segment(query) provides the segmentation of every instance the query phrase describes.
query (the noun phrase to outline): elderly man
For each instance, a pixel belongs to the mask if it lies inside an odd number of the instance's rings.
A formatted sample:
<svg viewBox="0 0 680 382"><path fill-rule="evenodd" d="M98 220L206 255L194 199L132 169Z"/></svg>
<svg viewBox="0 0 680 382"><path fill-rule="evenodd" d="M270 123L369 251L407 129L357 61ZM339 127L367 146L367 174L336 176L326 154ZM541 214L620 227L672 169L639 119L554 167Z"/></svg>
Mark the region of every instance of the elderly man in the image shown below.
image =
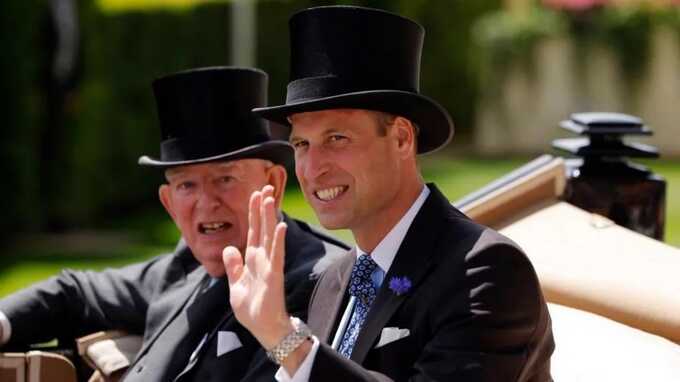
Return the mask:
<svg viewBox="0 0 680 382"><path fill-rule="evenodd" d="M165 170L167 182L159 187L160 200L180 230L183 239L173 254L155 258L147 262L101 272L77 272L69 271L0 300L2 328L0 338L9 345L28 344L53 338L72 338L98 330L119 329L144 335L143 346L125 377L126 381L181 381L271 380L276 367L268 361L256 340L239 324L226 304L228 297L221 252L227 244L245 249L248 226L248 197L255 191L269 184L277 212L282 201L287 177L284 165L292 161L293 151L287 142L270 140L267 122L252 115L251 108L265 106L267 83L266 73L253 69L227 68L206 68L177 73L153 82L162 136L160 159L142 156L138 163ZM309 297L317 275L323 266L322 258L347 251L340 243L313 231L306 225L278 212L276 217L288 225L285 272L286 309L305 316Z"/></svg>
<svg viewBox="0 0 680 382"><path fill-rule="evenodd" d="M489 228L477 224L455 209L433 184L424 184L415 155L434 151L448 143L454 130L448 113L440 105L418 92L419 64L424 32L420 24L384 11L353 7L318 7L299 12L291 18L292 80L288 86L287 105L254 110L266 118L292 124L290 140L295 148L296 173L306 197L325 228L350 228L357 247L327 270L316 285L309 310L308 327L285 308L282 275L286 224L276 222L275 195L269 187L251 196L251 214L260 216L253 219L244 262L237 247L225 248L224 259L231 291L230 300L238 320L259 340L271 358L284 367L277 372L277 380L346 381L551 381L549 361L554 347L549 314L533 267L518 245Z"/></svg>

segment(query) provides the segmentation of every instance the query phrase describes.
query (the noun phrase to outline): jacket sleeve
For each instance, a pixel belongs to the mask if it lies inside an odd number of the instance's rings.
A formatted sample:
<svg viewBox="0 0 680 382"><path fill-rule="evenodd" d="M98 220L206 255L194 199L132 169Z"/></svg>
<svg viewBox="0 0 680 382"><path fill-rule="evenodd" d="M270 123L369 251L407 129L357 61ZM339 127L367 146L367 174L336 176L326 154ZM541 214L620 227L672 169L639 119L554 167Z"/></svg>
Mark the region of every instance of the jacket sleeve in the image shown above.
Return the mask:
<svg viewBox="0 0 680 382"><path fill-rule="evenodd" d="M9 319L11 326L11 337L6 347L19 346L48 341L54 338L70 339L96 331L118 328L137 333L143 333L147 308L164 270L166 261L161 256L149 261L117 269L108 269L100 272L64 270L58 275L19 291L0 300L0 309Z"/></svg>

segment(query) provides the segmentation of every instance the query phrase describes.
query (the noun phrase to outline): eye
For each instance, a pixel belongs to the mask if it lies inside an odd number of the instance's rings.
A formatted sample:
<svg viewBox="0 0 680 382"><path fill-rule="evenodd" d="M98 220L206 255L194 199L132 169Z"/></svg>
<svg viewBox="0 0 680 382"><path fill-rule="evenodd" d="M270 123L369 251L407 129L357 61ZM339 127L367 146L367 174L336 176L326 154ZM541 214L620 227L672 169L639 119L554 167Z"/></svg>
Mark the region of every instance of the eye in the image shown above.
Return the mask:
<svg viewBox="0 0 680 382"><path fill-rule="evenodd" d="M348 139L346 136L338 134L333 134L328 137L328 141L332 143L339 143L344 142Z"/></svg>
<svg viewBox="0 0 680 382"><path fill-rule="evenodd" d="M229 183L235 180L236 178L232 176L228 175L227 176L223 176L219 178L219 181L223 183Z"/></svg>
<svg viewBox="0 0 680 382"><path fill-rule="evenodd" d="M291 143L293 146L295 150L297 150L302 149L307 147L309 143L307 141L301 140L296 140Z"/></svg>
<svg viewBox="0 0 680 382"><path fill-rule="evenodd" d="M182 181L177 184L176 187L179 190L185 191L193 189L195 187L195 183L190 181Z"/></svg>

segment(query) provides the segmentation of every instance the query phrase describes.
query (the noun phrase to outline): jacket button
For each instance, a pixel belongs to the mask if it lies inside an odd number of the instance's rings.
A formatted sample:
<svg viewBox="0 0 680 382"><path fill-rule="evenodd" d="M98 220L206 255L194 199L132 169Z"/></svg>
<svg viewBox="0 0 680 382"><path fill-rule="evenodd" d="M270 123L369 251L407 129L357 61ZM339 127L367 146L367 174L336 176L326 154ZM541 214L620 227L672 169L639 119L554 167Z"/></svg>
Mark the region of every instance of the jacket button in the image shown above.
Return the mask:
<svg viewBox="0 0 680 382"><path fill-rule="evenodd" d="M141 373L144 367L143 365L139 365L136 370L137 373Z"/></svg>

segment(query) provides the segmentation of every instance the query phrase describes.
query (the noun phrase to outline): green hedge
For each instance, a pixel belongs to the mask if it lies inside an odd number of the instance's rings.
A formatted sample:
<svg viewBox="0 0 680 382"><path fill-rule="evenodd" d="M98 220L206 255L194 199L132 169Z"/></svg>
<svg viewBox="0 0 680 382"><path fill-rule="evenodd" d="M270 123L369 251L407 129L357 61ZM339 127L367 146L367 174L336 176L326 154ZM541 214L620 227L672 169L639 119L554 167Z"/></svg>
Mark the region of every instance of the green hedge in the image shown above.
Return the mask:
<svg viewBox="0 0 680 382"><path fill-rule="evenodd" d="M38 0L26 0L24 1L4 1L0 3L0 45L2 49L0 56L0 130L2 137L0 141L0 159L2 186L0 190L0 207L2 219L0 219L0 240L20 227L30 227L35 225L40 217L38 191L35 186L37 170L34 151L36 131L36 125L40 116L38 112L38 98L31 84L37 73L36 61L37 51L28 48L34 43L33 35L35 27L39 22L41 14L35 11Z"/></svg>
<svg viewBox="0 0 680 382"><path fill-rule="evenodd" d="M536 4L525 12L512 12L504 9L489 13L478 20L474 27L476 40L485 68L482 73L484 84L498 83L513 60L519 60L530 67L533 59L532 51L539 42L548 38L567 36L573 40L577 49L580 49L579 56L587 54L588 47L594 44L600 44L612 49L620 63L626 78L636 80L642 77L649 61L651 35L655 27L663 25L668 26L680 33L680 6L652 7L645 4L625 6L614 6L598 7L582 12L559 11Z"/></svg>

